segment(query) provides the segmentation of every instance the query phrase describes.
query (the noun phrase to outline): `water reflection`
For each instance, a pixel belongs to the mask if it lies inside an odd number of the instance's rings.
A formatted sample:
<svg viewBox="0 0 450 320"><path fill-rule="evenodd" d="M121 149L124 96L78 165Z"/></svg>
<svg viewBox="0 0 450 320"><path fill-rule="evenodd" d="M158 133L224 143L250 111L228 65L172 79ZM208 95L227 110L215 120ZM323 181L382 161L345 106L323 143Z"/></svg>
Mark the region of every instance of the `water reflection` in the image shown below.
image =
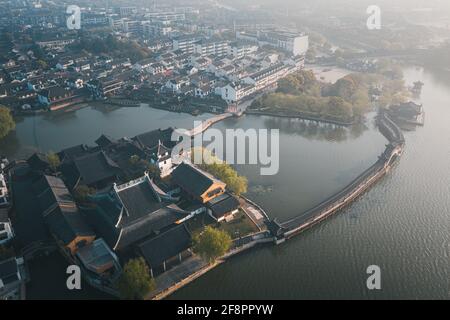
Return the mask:
<svg viewBox="0 0 450 320"><path fill-rule="evenodd" d="M4 155L6 156L10 154L16 154L21 148L20 142L17 136L17 132L15 131L11 131L5 138L1 139L0 140L0 155Z"/></svg>
<svg viewBox="0 0 450 320"><path fill-rule="evenodd" d="M298 119L275 118L271 117L264 120L265 127L271 129L279 129L281 133L292 135L298 135L310 140L341 142L347 140L359 138L364 132L369 129L368 125L365 123L357 123L349 127L347 127L331 124L324 124L306 120ZM368 120L372 122L372 119Z"/></svg>

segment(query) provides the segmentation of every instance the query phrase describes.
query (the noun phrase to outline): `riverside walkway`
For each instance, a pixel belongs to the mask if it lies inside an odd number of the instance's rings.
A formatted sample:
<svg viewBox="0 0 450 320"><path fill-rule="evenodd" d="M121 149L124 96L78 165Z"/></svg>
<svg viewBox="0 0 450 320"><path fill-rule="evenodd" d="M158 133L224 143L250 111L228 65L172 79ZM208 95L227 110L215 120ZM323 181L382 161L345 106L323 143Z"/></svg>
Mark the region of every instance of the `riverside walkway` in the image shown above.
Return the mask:
<svg viewBox="0 0 450 320"><path fill-rule="evenodd" d="M192 136L192 137L205 131L210 127L216 123L228 118L235 116L235 114L230 112L220 114L201 122L201 123L192 129L188 131L188 135Z"/></svg>

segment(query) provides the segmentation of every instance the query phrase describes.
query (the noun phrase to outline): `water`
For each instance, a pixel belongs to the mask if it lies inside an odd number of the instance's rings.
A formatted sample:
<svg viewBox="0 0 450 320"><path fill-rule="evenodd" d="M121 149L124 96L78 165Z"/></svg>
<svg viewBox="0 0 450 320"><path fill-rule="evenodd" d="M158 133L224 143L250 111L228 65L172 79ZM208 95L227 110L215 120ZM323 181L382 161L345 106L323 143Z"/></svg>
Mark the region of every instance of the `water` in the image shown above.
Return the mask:
<svg viewBox="0 0 450 320"><path fill-rule="evenodd" d="M426 126L413 132L406 133L406 150L398 166L372 189L339 214L281 246L263 248L246 253L222 265L174 294L173 299L197 298L202 299L317 299L450 299L450 291L450 87L448 79L414 69L408 69L405 74L408 84L419 79L425 83L421 99L426 111ZM327 142L307 140L294 134L285 136L281 139L307 149L302 154L290 148L282 148L283 165L278 176L262 178L247 170L250 181L275 185L272 194L249 195L262 204L272 216L286 218L313 205L347 182L358 170L374 159L381 146L381 141L369 131L356 139L337 143L331 139ZM382 274L382 291L369 291L366 287L366 268L373 264L380 266Z"/></svg>
<svg viewBox="0 0 450 320"><path fill-rule="evenodd" d="M172 295L171 299L208 299L245 298L262 299L365 298L370 299L409 298L448 299L450 290L450 233L450 125L450 83L446 77L408 68L406 75L408 84L419 79L425 83L421 98L426 112L426 126L405 134L406 150L398 166L368 192L340 213L282 245L262 247L233 258ZM386 141L375 128L370 117L365 125L346 129L337 127L308 125L301 121L268 117L246 116L240 119L229 119L214 126L219 129L234 128L280 128L280 172L274 176L260 176L258 166L237 166L238 170L249 178L249 197L261 204L272 217L277 217L282 221L316 204L344 186L375 161L384 148ZM57 151L62 148L81 143L91 144L103 132L115 137L130 136L153 129L173 126L190 128L195 120L210 117L206 114L196 118L185 114L175 114L142 106L138 108L126 108L107 111L89 108L72 113L56 116L48 115L26 118L18 124L16 132L0 145L0 152L12 157L27 154L36 149ZM380 266L382 273L382 291L369 291L366 287L366 268L373 264ZM45 293L44 297L73 297L55 286L53 294ZM84 292L83 298L104 297L89 290ZM58 267L48 275L50 279L65 270ZM30 270L44 279L41 268ZM33 289L33 296L39 296L39 290Z"/></svg>
<svg viewBox="0 0 450 320"><path fill-rule="evenodd" d="M170 112L151 108L143 104L139 107L120 108L116 107L89 107L70 112L47 113L33 117L26 117L17 121L16 130L0 143L0 154L4 154L11 159L25 157L38 150L42 152L54 151L80 144L93 145L95 140L102 134L106 134L116 138L127 136L131 137L135 135L159 128L173 127L184 128L192 128L194 119L198 121L209 118L211 114L205 114L195 117L188 114Z"/></svg>

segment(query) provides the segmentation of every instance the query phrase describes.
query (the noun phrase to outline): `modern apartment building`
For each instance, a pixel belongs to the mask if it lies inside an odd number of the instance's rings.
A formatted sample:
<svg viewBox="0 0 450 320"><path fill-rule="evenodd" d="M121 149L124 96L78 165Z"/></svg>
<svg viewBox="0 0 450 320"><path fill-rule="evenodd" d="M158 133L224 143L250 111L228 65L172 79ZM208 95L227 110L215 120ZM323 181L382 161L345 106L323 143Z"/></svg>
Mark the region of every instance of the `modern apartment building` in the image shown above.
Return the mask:
<svg viewBox="0 0 450 320"><path fill-rule="evenodd" d="M227 54L231 55L235 58L238 59L242 58L247 55L256 52L259 48L255 45L233 43L228 47L228 51Z"/></svg>
<svg viewBox="0 0 450 320"><path fill-rule="evenodd" d="M179 50L183 52L183 53L187 53L191 54L195 52L195 46L199 41L198 37L192 36L183 36L177 38L173 40L173 50L175 51Z"/></svg>
<svg viewBox="0 0 450 320"><path fill-rule="evenodd" d="M287 31L267 30L265 31L259 30L255 32L236 32L236 39L249 42L256 43L260 46L267 45L283 50L290 53L295 56L305 54L308 49L309 44L309 40L307 35Z"/></svg>
<svg viewBox="0 0 450 320"><path fill-rule="evenodd" d="M204 56L207 55L212 55L223 56L228 54L229 46L228 42L226 41L201 41L197 43L196 43L194 47L194 53L197 53Z"/></svg>

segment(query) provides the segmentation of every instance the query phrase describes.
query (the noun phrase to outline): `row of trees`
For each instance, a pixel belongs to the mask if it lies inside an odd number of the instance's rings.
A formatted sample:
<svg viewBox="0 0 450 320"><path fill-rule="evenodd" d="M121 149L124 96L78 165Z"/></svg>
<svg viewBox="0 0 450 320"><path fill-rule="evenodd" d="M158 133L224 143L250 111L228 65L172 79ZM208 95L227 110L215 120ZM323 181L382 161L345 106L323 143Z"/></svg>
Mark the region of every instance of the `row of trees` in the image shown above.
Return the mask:
<svg viewBox="0 0 450 320"><path fill-rule="evenodd" d="M201 159L202 163L197 165L203 170L204 170L222 181L227 184L227 188L231 191L237 195L239 195L247 192L248 186L248 181L246 177L239 175L235 169L230 165L219 159L215 156L208 150L203 148L193 148L191 152L192 161L195 162L195 159Z"/></svg>
<svg viewBox="0 0 450 320"><path fill-rule="evenodd" d="M347 120L364 115L370 108L373 89L380 88L378 104L383 107L405 101L410 96L403 82L403 74L400 68L388 61L380 60L378 64L376 73L352 73L331 84L323 84L319 82L311 71L301 71L281 79L278 84L277 92L266 95L252 103L251 108L289 115L294 115L298 113L307 113L326 118L329 117Z"/></svg>
<svg viewBox="0 0 450 320"><path fill-rule="evenodd" d="M266 95L252 103L251 108L256 109L263 109L271 112L280 113L288 115L294 115L298 113L307 113L319 117L339 119L345 121L349 121L356 114L361 114L369 104L367 89L359 85L355 80L351 78L340 81L333 85L326 86L318 81L312 71L307 71L303 70L289 75L278 82L278 87L277 92Z"/></svg>

